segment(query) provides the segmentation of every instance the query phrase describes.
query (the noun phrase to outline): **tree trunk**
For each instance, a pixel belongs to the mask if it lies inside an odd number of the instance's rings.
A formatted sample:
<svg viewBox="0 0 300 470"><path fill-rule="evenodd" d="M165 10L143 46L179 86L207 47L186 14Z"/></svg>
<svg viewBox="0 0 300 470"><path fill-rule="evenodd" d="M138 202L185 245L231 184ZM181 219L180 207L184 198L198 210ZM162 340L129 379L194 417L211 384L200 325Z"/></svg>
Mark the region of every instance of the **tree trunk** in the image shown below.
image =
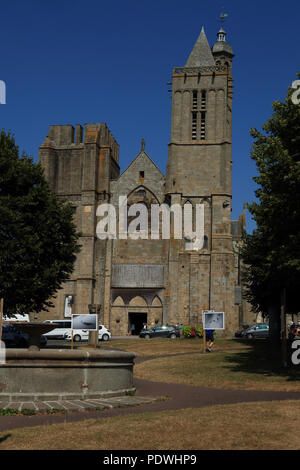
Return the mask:
<svg viewBox="0 0 300 470"><path fill-rule="evenodd" d="M280 303L278 300L278 303L271 304L268 309L269 323L269 337L271 345L275 347L280 347L281 339L281 326L280 307Z"/></svg>

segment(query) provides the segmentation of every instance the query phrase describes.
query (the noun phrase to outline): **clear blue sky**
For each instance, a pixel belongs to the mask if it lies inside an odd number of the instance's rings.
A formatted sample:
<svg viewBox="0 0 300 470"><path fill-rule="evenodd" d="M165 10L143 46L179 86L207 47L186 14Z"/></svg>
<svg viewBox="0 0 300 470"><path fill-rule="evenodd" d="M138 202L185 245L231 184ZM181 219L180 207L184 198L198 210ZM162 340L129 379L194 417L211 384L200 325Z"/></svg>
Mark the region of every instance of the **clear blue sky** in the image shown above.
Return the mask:
<svg viewBox="0 0 300 470"><path fill-rule="evenodd" d="M171 79L172 67L184 65L203 25L211 46L215 42L222 7L229 16L225 26L228 42L232 45L235 55L233 69L234 83L233 135L233 219L242 212L243 201L253 201L255 186L251 178L257 170L249 155L251 144L250 127L260 127L272 114L271 103L276 100L282 100L300 68L300 51L299 30L300 2L295 0L286 3L265 0L204 2L200 0L110 0L50 0L2 0L0 37L1 51L0 79L7 83L7 105L0 105L0 127L14 132L17 144L37 161L39 145L43 142L51 124L83 124L91 122L106 122L119 144L121 170L124 170L140 149L141 137L146 139L146 150L159 167L165 172L170 134L170 121L171 101L166 83ZM248 215L247 224L249 232L255 226Z"/></svg>

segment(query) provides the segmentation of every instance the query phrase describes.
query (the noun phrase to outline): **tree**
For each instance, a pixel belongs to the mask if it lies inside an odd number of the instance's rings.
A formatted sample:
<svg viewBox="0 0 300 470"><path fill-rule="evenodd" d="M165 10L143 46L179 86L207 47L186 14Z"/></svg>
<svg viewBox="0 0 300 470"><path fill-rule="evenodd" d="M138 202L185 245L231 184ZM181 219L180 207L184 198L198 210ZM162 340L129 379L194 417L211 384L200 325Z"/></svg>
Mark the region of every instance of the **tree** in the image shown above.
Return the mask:
<svg viewBox="0 0 300 470"><path fill-rule="evenodd" d="M4 305L6 314L38 312L52 306L51 299L63 283L70 278L77 253L79 249L78 242L79 235L72 220L72 207L64 201L59 200L56 195L52 193L44 177L43 168L24 153L19 158L19 150L12 135L2 130L0 136L0 297L5 299Z"/></svg>
<svg viewBox="0 0 300 470"><path fill-rule="evenodd" d="M294 90L290 88L284 102L274 102L273 107L273 115L262 128L265 133L260 133L255 129L251 129L251 135L255 140L251 154L252 159L256 162L259 175L253 178L259 186L255 193L258 200L247 206L256 223L257 228L252 235L244 233L244 243L241 254L247 269L244 274L244 281L248 288L246 296L255 310L269 315L271 334L279 336L280 296L282 289L286 288L287 298L287 309L290 313L300 311L300 305L298 292L300 285L300 104L293 103L291 97Z"/></svg>

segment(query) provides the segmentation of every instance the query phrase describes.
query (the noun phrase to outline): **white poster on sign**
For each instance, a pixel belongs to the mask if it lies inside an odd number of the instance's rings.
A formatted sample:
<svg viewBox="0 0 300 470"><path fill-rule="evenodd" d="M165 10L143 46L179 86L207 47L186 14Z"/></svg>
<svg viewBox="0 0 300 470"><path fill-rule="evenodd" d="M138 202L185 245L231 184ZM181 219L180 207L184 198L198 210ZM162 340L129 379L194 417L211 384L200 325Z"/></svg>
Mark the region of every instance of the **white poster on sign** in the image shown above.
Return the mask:
<svg viewBox="0 0 300 470"><path fill-rule="evenodd" d="M98 329L98 315L96 314L73 314L72 317L72 328L73 330L78 329L82 330L97 331Z"/></svg>
<svg viewBox="0 0 300 470"><path fill-rule="evenodd" d="M225 328L225 314L224 312L204 311L203 311L202 315L203 329L208 330L224 330Z"/></svg>

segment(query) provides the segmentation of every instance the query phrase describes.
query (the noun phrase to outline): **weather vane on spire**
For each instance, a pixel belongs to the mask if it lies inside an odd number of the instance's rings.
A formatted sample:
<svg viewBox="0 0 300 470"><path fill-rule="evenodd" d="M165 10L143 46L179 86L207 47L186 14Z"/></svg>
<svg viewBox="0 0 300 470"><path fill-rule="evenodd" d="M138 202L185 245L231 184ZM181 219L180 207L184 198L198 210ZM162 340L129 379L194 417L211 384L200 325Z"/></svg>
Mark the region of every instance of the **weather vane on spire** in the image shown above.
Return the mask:
<svg viewBox="0 0 300 470"><path fill-rule="evenodd" d="M224 7L220 15L220 23L221 27L223 26L225 22L227 17L228 17L228 14L224 13Z"/></svg>

